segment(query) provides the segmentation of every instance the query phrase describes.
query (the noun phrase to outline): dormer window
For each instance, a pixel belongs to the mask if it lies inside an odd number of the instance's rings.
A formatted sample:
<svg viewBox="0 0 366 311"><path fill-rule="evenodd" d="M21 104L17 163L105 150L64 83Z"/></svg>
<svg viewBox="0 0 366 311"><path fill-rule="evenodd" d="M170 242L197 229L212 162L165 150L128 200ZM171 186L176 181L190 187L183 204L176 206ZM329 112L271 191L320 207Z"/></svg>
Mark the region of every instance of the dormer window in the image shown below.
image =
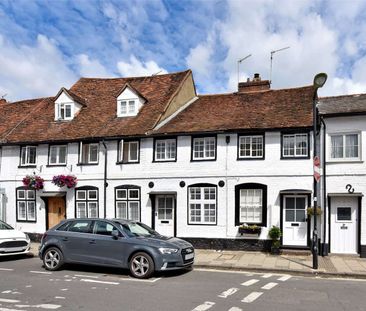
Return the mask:
<svg viewBox="0 0 366 311"><path fill-rule="evenodd" d="M121 100L120 103L120 107L119 116L133 116L137 114L137 101L136 99L132 99L130 100Z"/></svg>
<svg viewBox="0 0 366 311"><path fill-rule="evenodd" d="M57 113L57 120L70 120L73 118L72 113L73 104L67 104L61 103L57 105L58 110Z"/></svg>
<svg viewBox="0 0 366 311"><path fill-rule="evenodd" d="M146 99L136 90L129 85L130 84L125 84L124 86L117 97L117 117L127 117L136 116L141 108L146 103Z"/></svg>

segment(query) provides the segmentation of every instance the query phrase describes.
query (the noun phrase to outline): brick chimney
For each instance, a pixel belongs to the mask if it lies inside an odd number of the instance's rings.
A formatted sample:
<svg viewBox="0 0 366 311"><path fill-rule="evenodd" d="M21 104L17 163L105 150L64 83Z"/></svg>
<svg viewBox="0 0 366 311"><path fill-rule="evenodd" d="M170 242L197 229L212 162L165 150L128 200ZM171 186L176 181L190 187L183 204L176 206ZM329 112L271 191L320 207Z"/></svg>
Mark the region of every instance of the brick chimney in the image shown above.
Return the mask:
<svg viewBox="0 0 366 311"><path fill-rule="evenodd" d="M268 90L270 89L270 81L268 80L264 80L262 81L259 73L255 73L252 81L248 78L249 79L245 82L239 82L238 87L238 92L241 93L256 92Z"/></svg>
<svg viewBox="0 0 366 311"><path fill-rule="evenodd" d="M5 98L0 98L0 105L4 104L8 103L7 102Z"/></svg>

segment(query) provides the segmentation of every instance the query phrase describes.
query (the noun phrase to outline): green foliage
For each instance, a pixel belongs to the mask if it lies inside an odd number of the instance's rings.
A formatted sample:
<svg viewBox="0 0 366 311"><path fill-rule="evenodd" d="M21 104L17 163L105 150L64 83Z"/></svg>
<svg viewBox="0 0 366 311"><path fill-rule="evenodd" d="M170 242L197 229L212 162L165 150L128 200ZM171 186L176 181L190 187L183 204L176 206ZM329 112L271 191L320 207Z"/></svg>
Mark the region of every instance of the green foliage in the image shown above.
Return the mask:
<svg viewBox="0 0 366 311"><path fill-rule="evenodd" d="M282 235L280 228L276 226L271 226L273 227L269 230L268 234L270 238L274 241L278 241L278 243L279 243L278 239L279 240Z"/></svg>

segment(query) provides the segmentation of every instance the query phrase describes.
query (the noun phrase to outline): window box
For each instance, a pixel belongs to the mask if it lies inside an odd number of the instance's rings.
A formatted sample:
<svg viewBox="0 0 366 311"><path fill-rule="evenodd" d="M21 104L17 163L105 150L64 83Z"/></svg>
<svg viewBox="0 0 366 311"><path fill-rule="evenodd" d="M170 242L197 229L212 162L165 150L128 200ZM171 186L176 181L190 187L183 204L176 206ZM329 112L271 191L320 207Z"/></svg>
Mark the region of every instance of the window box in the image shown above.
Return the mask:
<svg viewBox="0 0 366 311"><path fill-rule="evenodd" d="M243 235L258 236L260 235L262 227L255 225L240 225L238 229L239 234Z"/></svg>

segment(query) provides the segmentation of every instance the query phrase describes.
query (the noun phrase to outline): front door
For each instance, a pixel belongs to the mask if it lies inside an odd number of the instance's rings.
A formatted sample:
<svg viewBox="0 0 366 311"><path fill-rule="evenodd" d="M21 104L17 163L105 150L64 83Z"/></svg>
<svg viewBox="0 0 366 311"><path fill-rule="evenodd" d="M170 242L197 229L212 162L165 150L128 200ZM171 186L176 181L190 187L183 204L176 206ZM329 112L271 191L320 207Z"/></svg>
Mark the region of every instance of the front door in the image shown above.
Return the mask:
<svg viewBox="0 0 366 311"><path fill-rule="evenodd" d="M283 237L283 246L294 246L307 247L307 230L306 209L308 205L308 199L306 195L286 195L283 199L283 215L282 219Z"/></svg>
<svg viewBox="0 0 366 311"><path fill-rule="evenodd" d="M48 223L47 230L58 224L60 221L66 218L66 212L65 199L62 197L52 197L48 198L48 210L47 217Z"/></svg>
<svg viewBox="0 0 366 311"><path fill-rule="evenodd" d="M172 195L156 195L155 216L155 230L161 234L167 236L174 236L174 219L175 197Z"/></svg>
<svg viewBox="0 0 366 311"><path fill-rule="evenodd" d="M354 197L333 197L331 200L331 212L330 216L331 220L331 241L330 245L332 253L351 254L357 254L357 246L358 242L357 227L358 216L357 214L358 198Z"/></svg>

